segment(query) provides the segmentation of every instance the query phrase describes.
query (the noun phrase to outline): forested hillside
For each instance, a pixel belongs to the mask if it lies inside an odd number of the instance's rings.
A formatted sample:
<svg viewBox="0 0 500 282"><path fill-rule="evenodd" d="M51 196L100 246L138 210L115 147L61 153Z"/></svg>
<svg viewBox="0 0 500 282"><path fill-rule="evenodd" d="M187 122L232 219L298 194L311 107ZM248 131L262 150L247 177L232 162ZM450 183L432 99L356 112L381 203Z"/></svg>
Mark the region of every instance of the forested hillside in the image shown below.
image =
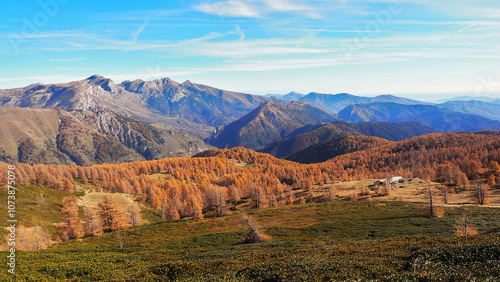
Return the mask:
<svg viewBox="0 0 500 282"><path fill-rule="evenodd" d="M368 149L370 148L382 146L391 143L390 141L381 138L368 136L342 136L311 146L287 156L285 159L301 163L317 163L326 161L340 155Z"/></svg>
<svg viewBox="0 0 500 282"><path fill-rule="evenodd" d="M313 145L330 140L337 137L344 136L353 136L361 135L378 137L392 141L398 141L435 132L435 130L431 128L414 121L410 121L397 123L377 122L364 122L352 124L340 121L336 121L328 124L313 126L309 130L304 129L305 132L297 135L274 143L264 148L257 150L277 157L282 158Z"/></svg>
<svg viewBox="0 0 500 282"><path fill-rule="evenodd" d="M249 198L255 207L274 206L301 199L293 199L292 188L309 188L313 185L338 180L371 179L394 175L410 178L417 177L425 179L444 178L451 182L462 186L473 180L491 177L500 179L500 133L491 131L477 134L465 133L431 134L339 156L323 163L306 165L278 159L267 154L259 153L240 147L226 150L212 149L201 153L192 158L180 158L118 164L95 165L91 167L18 164L18 184L25 186L31 184L43 185L54 189L70 191L74 188L64 184L68 181L73 183L77 180L83 183L91 183L104 191L137 195L139 201L155 208L163 210L165 218L174 219L185 217L202 217L204 212L218 209L226 202L237 202L244 198ZM6 173L2 171L0 181L5 182ZM8 168L4 164L0 168L4 171Z"/></svg>

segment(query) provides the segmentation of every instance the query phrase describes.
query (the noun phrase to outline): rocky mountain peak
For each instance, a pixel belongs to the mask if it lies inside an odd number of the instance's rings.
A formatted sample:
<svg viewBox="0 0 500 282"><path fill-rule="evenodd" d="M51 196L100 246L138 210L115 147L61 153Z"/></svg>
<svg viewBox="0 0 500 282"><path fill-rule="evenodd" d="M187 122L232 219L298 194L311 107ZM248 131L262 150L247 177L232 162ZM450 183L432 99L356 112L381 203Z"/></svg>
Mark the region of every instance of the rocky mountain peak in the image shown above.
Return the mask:
<svg viewBox="0 0 500 282"><path fill-rule="evenodd" d="M117 85L110 79L96 74L91 76L86 79L86 82L93 85L99 86L103 89L110 92L117 92L118 88Z"/></svg>

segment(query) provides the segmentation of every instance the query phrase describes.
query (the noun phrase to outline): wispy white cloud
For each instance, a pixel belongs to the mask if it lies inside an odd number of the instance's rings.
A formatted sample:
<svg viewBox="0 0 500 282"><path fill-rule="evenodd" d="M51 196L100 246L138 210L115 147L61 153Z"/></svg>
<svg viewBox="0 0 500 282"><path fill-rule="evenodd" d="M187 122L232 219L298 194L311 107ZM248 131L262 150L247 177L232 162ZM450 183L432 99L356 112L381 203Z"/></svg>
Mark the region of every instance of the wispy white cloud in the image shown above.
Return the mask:
<svg viewBox="0 0 500 282"><path fill-rule="evenodd" d="M25 33L27 34L19 33L12 33L1 36L7 36L11 38L18 39L29 39L50 38L57 38L78 37L88 37L89 35L83 33L78 31L65 32L63 31L56 31L52 32L44 32L32 34Z"/></svg>
<svg viewBox="0 0 500 282"><path fill-rule="evenodd" d="M323 32L330 33L372 33L387 32L391 30L359 30L339 29L321 29L293 28L285 28L281 30L285 30L298 31L312 32L319 33Z"/></svg>
<svg viewBox="0 0 500 282"><path fill-rule="evenodd" d="M463 32L475 26L475 24L472 24L468 26L461 29L454 33L454 34L458 34Z"/></svg>
<svg viewBox="0 0 500 282"><path fill-rule="evenodd" d="M82 58L77 58L67 59L51 58L53 59L49 59L49 61L58 62L71 62L80 61L84 59Z"/></svg>
<svg viewBox="0 0 500 282"><path fill-rule="evenodd" d="M142 50L160 57L185 57L198 56L243 59L266 57L266 59L290 56L309 56L336 53L344 43L353 47L357 53L366 54L395 53L408 50L424 56L432 56L436 54L445 57L451 54L457 57L498 56L498 35L500 31L500 26L467 26L458 29L454 32L419 35L412 35L392 32L372 38L368 46L361 48L355 48L359 41L358 36L351 38L319 37L314 34L307 33L303 37L291 38L247 39L244 32L238 27L226 32L211 32L201 37L180 41L166 41L140 40L132 41L89 34L79 34L68 32L63 34L73 34L70 42L67 37L35 38L28 44L23 45L24 51L31 53L35 52L54 51L58 52L112 50L126 52ZM482 28L490 28L487 30L479 30Z"/></svg>
<svg viewBox="0 0 500 282"><path fill-rule="evenodd" d="M241 0L229 0L213 3L203 3L195 6L195 9L199 11L204 13L209 14L220 16L233 17L242 17L257 18L261 16L261 15L257 9L245 1Z"/></svg>
<svg viewBox="0 0 500 282"><path fill-rule="evenodd" d="M70 42L66 41L68 42L63 42L71 46L79 48L84 48L85 46L86 45L76 43L74 42Z"/></svg>
<svg viewBox="0 0 500 282"><path fill-rule="evenodd" d="M294 2L290 0L263 0L263 1L271 10L276 11L284 12L291 11L301 11L313 9L311 7L306 5Z"/></svg>
<svg viewBox="0 0 500 282"><path fill-rule="evenodd" d="M241 40L241 35L238 40L226 40L218 42L204 41L186 41L178 44L175 49L187 55L197 55L214 57L237 58L249 58L263 56L279 56L307 54L318 54L331 53L332 49L327 42L320 40L312 44L310 38L294 39L263 39Z"/></svg>
<svg viewBox="0 0 500 282"><path fill-rule="evenodd" d="M183 76L182 77L198 74L212 74L218 72L222 73L227 72L260 72L282 70L305 69L343 65L347 64L343 59L332 57L320 57L322 58L288 59L254 60L245 60L229 62L223 65L217 65L209 67L196 67L166 68L157 66L153 68L142 69L138 72L115 74L106 74L106 77L109 77L118 82L126 80L138 79L149 80L167 77ZM400 61L408 60L401 58L394 58L364 55L357 57L355 61L348 64L371 64L379 62Z"/></svg>
<svg viewBox="0 0 500 282"><path fill-rule="evenodd" d="M137 42L139 36L144 29L147 25L148 24L143 24L138 30L133 33L132 34L132 38L131 43L134 44Z"/></svg>
<svg viewBox="0 0 500 282"><path fill-rule="evenodd" d="M441 21L431 20L426 21L420 20L394 20L393 22L394 24L409 25L470 25L491 26L500 26L500 21L493 21L473 20L466 21L458 20L453 21L445 20Z"/></svg>
<svg viewBox="0 0 500 282"><path fill-rule="evenodd" d="M236 17L259 18L264 17L266 14L280 12L298 12L303 13L307 16L313 18L320 18L321 16L313 10L317 10L316 9L308 5L301 3L295 1L297 0L224 0L219 2L207 3L202 3L195 6L195 10L208 14L229 17Z"/></svg>
<svg viewBox="0 0 500 282"><path fill-rule="evenodd" d="M456 31L455 32L447 33L443 35L438 35L436 39L427 44L427 46L432 45L433 45L444 40L455 41L455 39L460 38L465 39L464 36L456 37L459 35L466 32L472 30L470 29L475 29L476 31L475 33L474 31L468 35L464 35L469 37L473 36L475 37L479 35L482 28L476 29L475 28L477 25L473 23Z"/></svg>
<svg viewBox="0 0 500 282"><path fill-rule="evenodd" d="M245 35L241 29L237 26L236 26L234 31L230 31L222 33L218 32L211 32L201 37L187 40L182 43L185 44L197 44L210 41L216 39L225 38L228 36L233 35L237 35L239 36L239 40L243 40L245 37Z"/></svg>

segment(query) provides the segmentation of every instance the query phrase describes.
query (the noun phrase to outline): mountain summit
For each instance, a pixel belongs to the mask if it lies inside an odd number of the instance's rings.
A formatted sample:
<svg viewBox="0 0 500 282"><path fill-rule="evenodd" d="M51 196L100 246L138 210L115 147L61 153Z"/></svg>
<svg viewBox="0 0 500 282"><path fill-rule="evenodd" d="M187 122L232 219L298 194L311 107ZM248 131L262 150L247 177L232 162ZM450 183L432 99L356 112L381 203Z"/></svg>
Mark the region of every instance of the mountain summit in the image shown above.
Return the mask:
<svg viewBox="0 0 500 282"><path fill-rule="evenodd" d="M333 117L327 113L304 103L296 101L286 105L270 102L266 102L253 111L236 121L226 126L206 141L219 148L227 148L241 146L254 149L259 148L288 137L301 128L308 125L313 125L333 120Z"/></svg>

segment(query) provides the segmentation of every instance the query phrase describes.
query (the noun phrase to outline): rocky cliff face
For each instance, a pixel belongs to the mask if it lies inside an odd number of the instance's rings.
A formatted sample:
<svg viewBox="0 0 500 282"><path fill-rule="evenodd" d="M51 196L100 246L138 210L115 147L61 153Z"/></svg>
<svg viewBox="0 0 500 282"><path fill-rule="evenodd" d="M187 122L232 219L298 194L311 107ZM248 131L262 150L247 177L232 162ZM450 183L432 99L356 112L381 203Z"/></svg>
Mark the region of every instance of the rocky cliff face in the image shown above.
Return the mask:
<svg viewBox="0 0 500 282"><path fill-rule="evenodd" d="M0 131L7 139L0 141L0 161L14 162L68 164L88 165L98 163L113 163L130 161L147 160L171 157L187 157L209 148L202 140L180 131L160 125L152 125L144 123L132 118L125 117L106 111L93 112L80 110L48 109L32 109L0 107L0 117L14 121L0 125Z"/></svg>

